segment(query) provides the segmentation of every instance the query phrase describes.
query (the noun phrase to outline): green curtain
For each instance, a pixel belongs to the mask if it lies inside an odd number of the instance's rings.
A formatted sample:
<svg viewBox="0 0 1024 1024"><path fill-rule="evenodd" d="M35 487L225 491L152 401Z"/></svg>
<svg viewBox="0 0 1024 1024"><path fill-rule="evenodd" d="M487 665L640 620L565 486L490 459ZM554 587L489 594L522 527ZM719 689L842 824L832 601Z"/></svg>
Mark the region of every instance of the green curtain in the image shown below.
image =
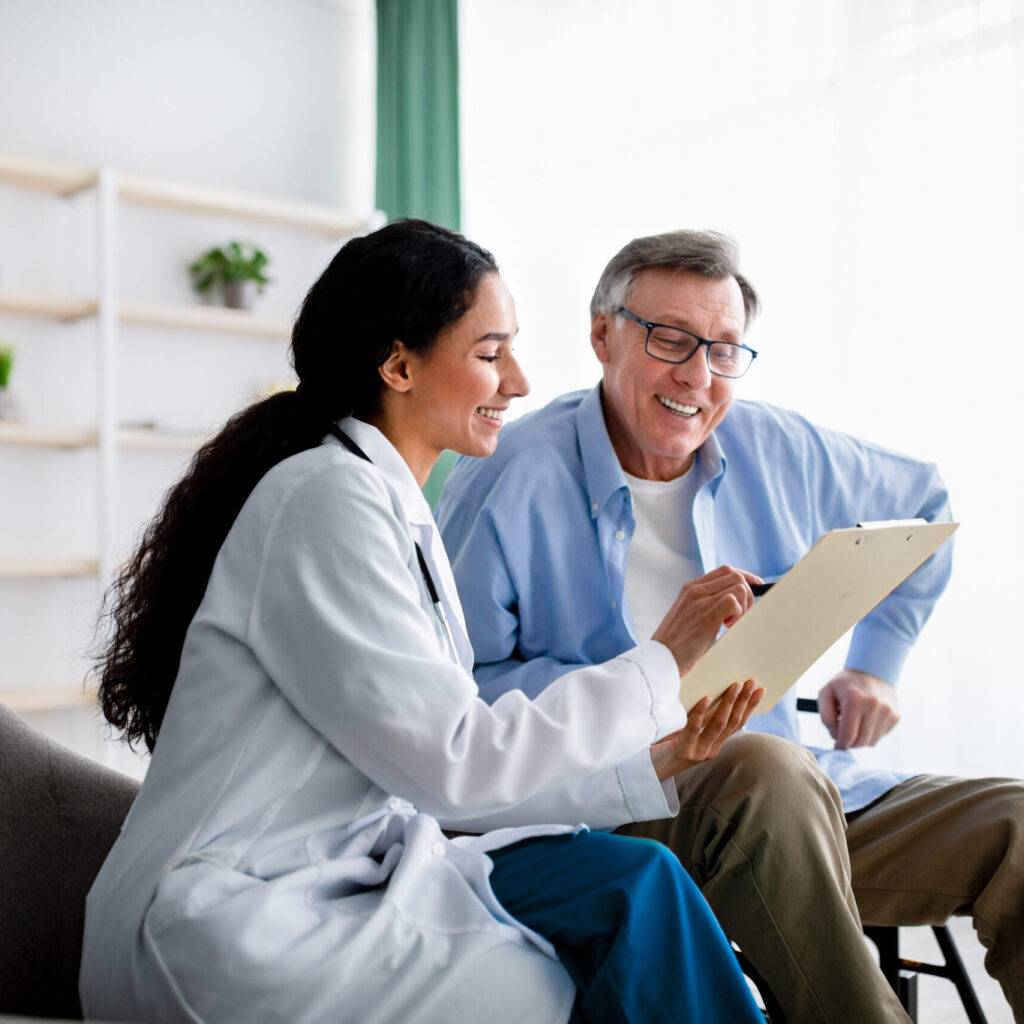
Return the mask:
<svg viewBox="0 0 1024 1024"><path fill-rule="evenodd" d="M456 230L460 228L459 126L457 0L376 0L377 22L377 104L376 205L391 219L406 216L423 217ZM455 453L444 451L423 489L432 508L436 503L442 486L455 460Z"/></svg>
<svg viewBox="0 0 1024 1024"><path fill-rule="evenodd" d="M377 116L376 205L392 219L404 216L423 217L457 230L460 224L457 0L377 0Z"/></svg>

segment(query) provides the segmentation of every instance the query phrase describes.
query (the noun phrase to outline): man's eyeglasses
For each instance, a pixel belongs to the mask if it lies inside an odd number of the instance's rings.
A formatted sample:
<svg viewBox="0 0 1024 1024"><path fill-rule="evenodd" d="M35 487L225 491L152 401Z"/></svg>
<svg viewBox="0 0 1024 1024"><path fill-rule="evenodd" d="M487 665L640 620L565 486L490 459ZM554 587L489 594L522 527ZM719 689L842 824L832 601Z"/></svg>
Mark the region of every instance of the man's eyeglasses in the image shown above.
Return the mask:
<svg viewBox="0 0 1024 1024"><path fill-rule="evenodd" d="M647 354L658 360L678 364L685 363L704 345L708 368L713 374L728 378L740 378L747 372L758 353L745 345L728 342L707 340L683 329L642 319L623 307L619 307L617 313L646 328L645 350Z"/></svg>

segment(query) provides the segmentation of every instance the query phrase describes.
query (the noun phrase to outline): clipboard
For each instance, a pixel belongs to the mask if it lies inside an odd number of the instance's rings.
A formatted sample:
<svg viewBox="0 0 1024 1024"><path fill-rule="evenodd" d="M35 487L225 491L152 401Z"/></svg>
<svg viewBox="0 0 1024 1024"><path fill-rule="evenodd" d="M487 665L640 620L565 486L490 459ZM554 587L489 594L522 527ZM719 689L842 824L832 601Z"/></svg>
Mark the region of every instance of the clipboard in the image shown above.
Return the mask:
<svg viewBox="0 0 1024 1024"><path fill-rule="evenodd" d="M829 531L730 628L724 632L681 681L680 700L688 711L705 695L717 699L731 683L756 678L766 691L753 715L769 712L788 689L833 644L916 570L959 526L958 522L928 523L923 520L894 520Z"/></svg>

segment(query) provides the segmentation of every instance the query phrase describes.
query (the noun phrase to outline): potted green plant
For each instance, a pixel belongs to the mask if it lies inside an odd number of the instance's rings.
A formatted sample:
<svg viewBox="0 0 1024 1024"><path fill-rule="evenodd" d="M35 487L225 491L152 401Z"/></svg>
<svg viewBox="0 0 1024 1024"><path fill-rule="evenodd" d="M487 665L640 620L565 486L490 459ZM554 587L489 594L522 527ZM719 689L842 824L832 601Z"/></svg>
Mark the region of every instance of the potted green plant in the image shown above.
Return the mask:
<svg viewBox="0 0 1024 1024"><path fill-rule="evenodd" d="M10 375L14 360L14 348L9 346L0 345L0 419L13 417L15 407L13 398L9 390Z"/></svg>
<svg viewBox="0 0 1024 1024"><path fill-rule="evenodd" d="M264 271L269 262L267 255L255 244L232 241L223 246L216 246L205 252L189 266L193 287L200 295L215 287L221 289L225 305L231 308L247 309L252 306L253 291L261 293L269 280Z"/></svg>

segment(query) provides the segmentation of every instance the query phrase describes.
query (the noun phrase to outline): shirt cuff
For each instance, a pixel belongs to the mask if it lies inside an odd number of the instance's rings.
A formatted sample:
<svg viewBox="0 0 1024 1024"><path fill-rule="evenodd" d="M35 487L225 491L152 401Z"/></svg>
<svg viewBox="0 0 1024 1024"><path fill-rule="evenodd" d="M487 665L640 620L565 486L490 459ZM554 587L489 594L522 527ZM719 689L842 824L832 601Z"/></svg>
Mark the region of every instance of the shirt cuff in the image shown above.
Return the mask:
<svg viewBox="0 0 1024 1024"><path fill-rule="evenodd" d="M634 664L647 682L652 702L651 712L655 727L654 741L685 727L686 713L679 699L680 678L676 661L667 647L659 642L651 640L643 643L619 656Z"/></svg>
<svg viewBox="0 0 1024 1024"><path fill-rule="evenodd" d="M887 626L866 621L860 623L854 630L844 667L869 673L891 684L895 685L913 643L900 638Z"/></svg>
<svg viewBox="0 0 1024 1024"><path fill-rule="evenodd" d="M645 749L617 766L618 777L630 811L635 821L644 821L676 816L679 809L678 797L675 782L672 777L664 781L658 779L649 750Z"/></svg>

